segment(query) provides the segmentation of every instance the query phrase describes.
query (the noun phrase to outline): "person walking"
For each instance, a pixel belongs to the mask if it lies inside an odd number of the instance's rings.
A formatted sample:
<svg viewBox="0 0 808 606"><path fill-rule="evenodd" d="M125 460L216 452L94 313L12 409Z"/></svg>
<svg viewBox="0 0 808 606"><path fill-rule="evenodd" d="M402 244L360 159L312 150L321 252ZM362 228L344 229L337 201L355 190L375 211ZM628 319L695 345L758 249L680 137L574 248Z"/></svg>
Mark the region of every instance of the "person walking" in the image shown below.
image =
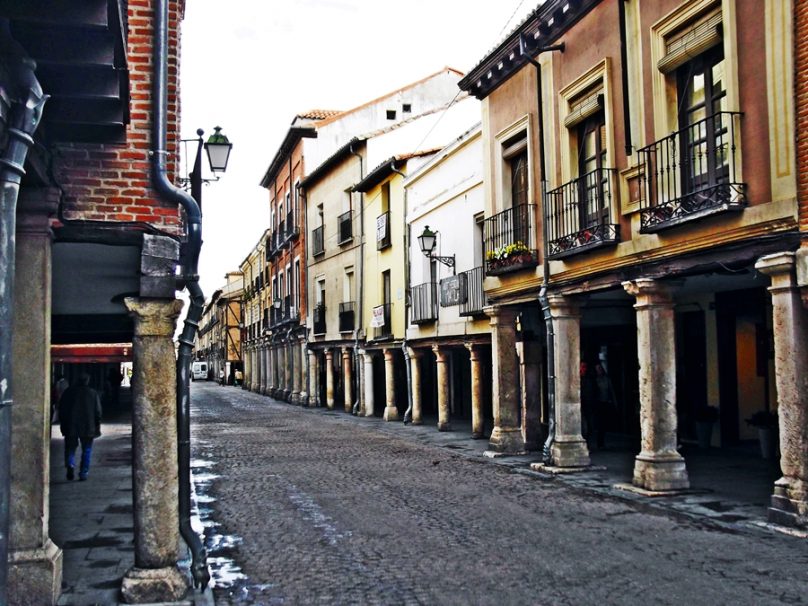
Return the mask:
<svg viewBox="0 0 808 606"><path fill-rule="evenodd" d="M60 403L60 429L65 441L65 458L66 476L68 480L74 480L75 464L75 450L81 444L81 457L79 475L81 481L86 480L89 472L93 440L101 435L100 427L102 412L99 394L89 386L90 376L85 373L80 376L78 384L71 386L63 393Z"/></svg>

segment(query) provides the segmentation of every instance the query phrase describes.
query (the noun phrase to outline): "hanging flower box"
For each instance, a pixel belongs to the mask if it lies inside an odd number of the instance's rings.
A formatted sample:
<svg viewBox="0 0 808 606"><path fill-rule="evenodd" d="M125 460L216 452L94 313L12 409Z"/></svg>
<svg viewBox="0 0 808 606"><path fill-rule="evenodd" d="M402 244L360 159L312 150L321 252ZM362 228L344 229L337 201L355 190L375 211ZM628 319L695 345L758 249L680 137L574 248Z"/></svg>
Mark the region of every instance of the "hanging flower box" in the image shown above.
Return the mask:
<svg viewBox="0 0 808 606"><path fill-rule="evenodd" d="M488 275L497 275L529 267L535 267L538 263L537 252L530 250L523 242L519 241L518 242L501 246L496 249L487 252L486 257Z"/></svg>

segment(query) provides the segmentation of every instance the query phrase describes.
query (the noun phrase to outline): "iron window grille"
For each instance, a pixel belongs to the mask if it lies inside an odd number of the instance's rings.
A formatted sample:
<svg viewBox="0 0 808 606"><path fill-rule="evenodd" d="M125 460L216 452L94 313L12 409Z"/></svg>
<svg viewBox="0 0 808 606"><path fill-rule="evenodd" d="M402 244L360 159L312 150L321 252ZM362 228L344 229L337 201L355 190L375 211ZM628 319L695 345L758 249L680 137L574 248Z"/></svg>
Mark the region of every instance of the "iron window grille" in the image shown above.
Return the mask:
<svg viewBox="0 0 808 606"><path fill-rule="evenodd" d="M466 296L466 300L459 305L459 316L474 316L483 314L483 309L487 304L487 297L483 289L484 271L483 265L461 273L465 276Z"/></svg>
<svg viewBox="0 0 808 606"><path fill-rule="evenodd" d="M349 210L338 217L339 235L339 243L340 245L351 241L353 237L352 230L352 211Z"/></svg>
<svg viewBox="0 0 808 606"><path fill-rule="evenodd" d="M424 324L434 322L438 319L437 290L437 286L435 282L427 282L411 288L412 320L412 324Z"/></svg>
<svg viewBox="0 0 808 606"><path fill-rule="evenodd" d="M326 322L326 306L322 303L318 303L313 310L313 333L316 335L322 335L326 334L327 327Z"/></svg>
<svg viewBox="0 0 808 606"><path fill-rule="evenodd" d="M376 228L377 250L381 250L391 246L390 213L389 211L381 214L377 219Z"/></svg>
<svg viewBox="0 0 808 606"><path fill-rule="evenodd" d="M316 256L324 254L324 226L316 227L312 232L312 255Z"/></svg>
<svg viewBox="0 0 808 606"><path fill-rule="evenodd" d="M342 302L339 306L339 332L350 332L354 330L355 326L355 306L354 302Z"/></svg>

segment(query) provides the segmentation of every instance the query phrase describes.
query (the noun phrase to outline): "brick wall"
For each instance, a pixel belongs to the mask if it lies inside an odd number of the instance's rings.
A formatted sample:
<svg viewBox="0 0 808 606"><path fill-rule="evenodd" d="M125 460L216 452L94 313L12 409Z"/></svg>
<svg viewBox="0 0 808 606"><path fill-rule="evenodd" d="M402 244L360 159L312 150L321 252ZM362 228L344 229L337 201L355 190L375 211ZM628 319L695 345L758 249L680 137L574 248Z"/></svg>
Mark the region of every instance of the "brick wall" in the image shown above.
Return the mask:
<svg viewBox="0 0 808 606"><path fill-rule="evenodd" d="M54 174L64 191L64 217L70 220L91 220L117 222L147 222L176 235L182 231L180 213L177 205L166 205L151 187L150 163L148 152L151 145L152 111L151 102L152 94L153 0L128 0L128 61L130 84L130 123L126 130L126 143L118 145L82 144L66 144L55 147ZM180 26L184 13L185 0L169 0L169 13L167 165L169 178L176 183L179 139L179 95Z"/></svg>
<svg viewBox="0 0 808 606"><path fill-rule="evenodd" d="M799 208L800 231L808 231L808 2L799 1L794 3L795 9L794 33L795 73L796 150L797 172L797 185ZM803 246L808 246L808 242L804 242Z"/></svg>

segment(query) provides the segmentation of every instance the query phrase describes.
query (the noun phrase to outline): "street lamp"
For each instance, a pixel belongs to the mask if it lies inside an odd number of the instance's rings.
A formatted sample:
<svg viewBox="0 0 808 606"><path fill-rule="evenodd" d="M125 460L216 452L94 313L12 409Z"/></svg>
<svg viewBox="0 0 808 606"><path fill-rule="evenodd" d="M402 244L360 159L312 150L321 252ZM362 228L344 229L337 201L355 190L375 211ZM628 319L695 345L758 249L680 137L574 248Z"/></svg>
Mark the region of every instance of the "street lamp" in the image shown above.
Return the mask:
<svg viewBox="0 0 808 606"><path fill-rule="evenodd" d="M435 260L447 266L452 268L453 274L455 273L455 255L447 256L441 256L432 254L436 245L438 232L433 232L427 225L421 235L417 238L418 240L420 249L425 256L431 260Z"/></svg>
<svg viewBox="0 0 808 606"><path fill-rule="evenodd" d="M225 135L221 134L221 127L216 126L213 133L205 143L202 137L204 132L201 128L196 131L197 139L186 139L182 141L198 141L194 165L189 177L182 181L190 186L191 194L201 209L202 203L202 183L219 180L217 175L215 179L202 179L202 152L203 146L207 154L211 171L217 173L226 171L232 144Z"/></svg>

